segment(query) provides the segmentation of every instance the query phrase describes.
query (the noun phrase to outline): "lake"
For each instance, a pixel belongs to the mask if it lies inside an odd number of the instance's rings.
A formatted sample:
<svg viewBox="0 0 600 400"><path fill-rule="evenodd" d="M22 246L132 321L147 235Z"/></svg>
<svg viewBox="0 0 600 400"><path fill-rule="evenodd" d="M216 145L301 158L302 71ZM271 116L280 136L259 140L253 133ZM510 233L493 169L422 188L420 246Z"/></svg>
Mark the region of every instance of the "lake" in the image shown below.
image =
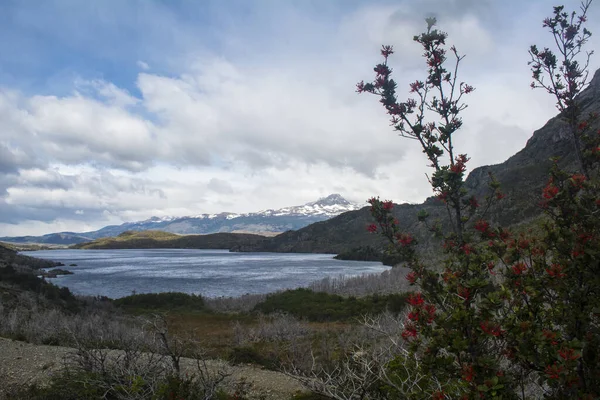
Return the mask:
<svg viewBox="0 0 600 400"><path fill-rule="evenodd" d="M206 297L235 296L268 292L305 286L312 282L326 277L353 276L369 273L379 273L390 268L378 262L364 262L335 260L331 254L239 253L233 253L225 250L169 249L129 249L125 250L55 250L26 252L22 254L64 263L67 267L60 267L75 273L48 280L56 285L68 287L74 293L84 295L100 295L115 298L127 296L133 293L167 292L172 291L199 294ZM73 263L78 266L69 267Z"/></svg>

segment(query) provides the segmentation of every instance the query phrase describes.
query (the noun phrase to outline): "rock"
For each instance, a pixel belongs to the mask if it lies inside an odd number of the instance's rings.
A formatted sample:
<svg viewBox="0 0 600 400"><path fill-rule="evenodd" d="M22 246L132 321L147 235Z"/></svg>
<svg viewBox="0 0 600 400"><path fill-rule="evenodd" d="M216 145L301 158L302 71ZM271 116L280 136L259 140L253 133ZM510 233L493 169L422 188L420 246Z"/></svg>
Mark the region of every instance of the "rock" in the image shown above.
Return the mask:
<svg viewBox="0 0 600 400"><path fill-rule="evenodd" d="M68 275L73 274L73 272L66 270L56 268L51 270L42 272L42 276L46 277L47 278L55 278L59 275Z"/></svg>

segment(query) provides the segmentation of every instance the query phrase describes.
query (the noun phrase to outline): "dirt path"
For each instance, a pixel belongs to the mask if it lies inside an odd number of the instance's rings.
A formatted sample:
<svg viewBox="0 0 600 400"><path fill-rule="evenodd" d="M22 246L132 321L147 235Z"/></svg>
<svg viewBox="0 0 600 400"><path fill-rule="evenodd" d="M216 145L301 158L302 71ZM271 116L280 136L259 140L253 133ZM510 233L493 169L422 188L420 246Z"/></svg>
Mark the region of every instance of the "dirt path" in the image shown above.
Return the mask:
<svg viewBox="0 0 600 400"><path fill-rule="evenodd" d="M55 346L35 345L3 338L0 338L0 393L0 399L5 398L2 388L15 384L43 383L48 381L52 374L59 372L62 368L64 358L76 350L71 348ZM231 388L237 382L243 379L251 385L250 398L259 399L279 400L288 399L294 394L300 392L302 388L297 381L281 373L262 369L249 365L245 366L230 366L231 374L226 385ZM195 360L184 359L182 363L183 368L191 368Z"/></svg>

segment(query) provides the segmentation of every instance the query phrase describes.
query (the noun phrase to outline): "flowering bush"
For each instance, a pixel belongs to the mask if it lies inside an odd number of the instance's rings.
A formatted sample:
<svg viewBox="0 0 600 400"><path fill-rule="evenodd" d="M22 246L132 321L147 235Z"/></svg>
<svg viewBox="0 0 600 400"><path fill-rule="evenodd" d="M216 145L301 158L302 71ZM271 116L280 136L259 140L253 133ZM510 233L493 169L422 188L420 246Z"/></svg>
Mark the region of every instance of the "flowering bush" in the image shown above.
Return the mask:
<svg viewBox="0 0 600 400"><path fill-rule="evenodd" d="M542 87L556 97L561 116L572 135L578 166L577 171L563 171L556 164L549 172L548 183L540 195L545 217L540 234L516 234L487 220L486 214L490 206L504 197L494 177L490 175L489 194L484 200L471 196L464 186L468 157L456 152L452 140L463 124L459 114L468 106L461 101L475 88L458 80L457 75L462 58L455 47L446 48L447 34L435 28L436 19L427 19L427 31L413 39L423 47L427 71L426 79L409 84L412 98L399 102L389 60L394 48L382 46L383 61L374 68L375 80L357 84L357 91L376 95L390 117L392 125L403 137L417 140L433 169L430 182L436 197L446 205L450 221L449 230L433 224L430 228L441 238L445 257L442 267L428 267L418 257L416 238L402 229L399 221L393 217L393 202L370 198L371 212L376 222L367 228L382 235L390 242L389 251L401 256L411 270L406 279L419 290L407 298L410 308L402 335L408 349L387 366L391 392L409 398L460 398L464 399L537 398L543 395L549 398L600 398L600 188L597 164L600 159L600 131L594 131L596 116L582 116L576 98L586 85L589 52L581 64L577 60L591 34L584 26L591 0L582 3L580 14L566 13L563 7L554 7L554 16L543 21L558 45L558 57L549 49L530 48L533 88ZM419 371L418 380L407 381L403 366L409 363ZM418 219L427 224L429 215L422 213Z"/></svg>

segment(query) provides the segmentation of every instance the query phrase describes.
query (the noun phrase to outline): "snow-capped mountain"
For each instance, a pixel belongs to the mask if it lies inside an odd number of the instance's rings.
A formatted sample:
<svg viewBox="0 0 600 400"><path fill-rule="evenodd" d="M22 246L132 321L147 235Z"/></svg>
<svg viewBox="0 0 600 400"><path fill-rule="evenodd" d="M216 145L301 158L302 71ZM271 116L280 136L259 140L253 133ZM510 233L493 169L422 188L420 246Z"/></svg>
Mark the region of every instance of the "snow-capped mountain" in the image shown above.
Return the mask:
<svg viewBox="0 0 600 400"><path fill-rule="evenodd" d="M96 231L80 233L67 232L47 235L39 237L10 237L0 238L0 240L21 243L40 243L55 244L52 238L60 238L60 244L68 244L69 237L73 237L73 243L80 243L87 240L116 236L123 232L128 231L160 230L180 234L206 234L222 232L271 233L278 233L290 230L297 230L313 223L325 220L345 212L359 209L361 206L348 201L338 194L333 194L316 201L297 206L286 207L276 210L270 209L252 213L237 214L233 213L203 214L181 217L152 217L147 220L108 226Z"/></svg>

